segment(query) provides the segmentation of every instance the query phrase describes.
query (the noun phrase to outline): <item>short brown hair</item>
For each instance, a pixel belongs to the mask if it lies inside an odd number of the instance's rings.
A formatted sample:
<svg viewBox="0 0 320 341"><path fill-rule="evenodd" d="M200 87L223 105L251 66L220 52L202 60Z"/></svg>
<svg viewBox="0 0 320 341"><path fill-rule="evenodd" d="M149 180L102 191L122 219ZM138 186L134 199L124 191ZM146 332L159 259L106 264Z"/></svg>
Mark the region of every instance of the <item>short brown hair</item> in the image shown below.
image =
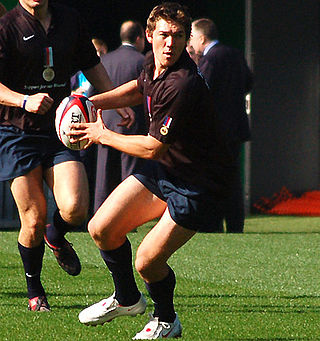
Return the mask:
<svg viewBox="0 0 320 341"><path fill-rule="evenodd" d="M132 44L134 44L136 41L138 37L144 37L144 30L142 25L139 22L130 20L123 23L122 24L120 30L120 37L122 42L128 42Z"/></svg>
<svg viewBox="0 0 320 341"><path fill-rule="evenodd" d="M205 18L201 18L197 20L196 20L192 23L196 29L200 31L206 38L210 40L214 40L218 39L218 32L217 28L215 24L211 19Z"/></svg>
<svg viewBox="0 0 320 341"><path fill-rule="evenodd" d="M147 22L147 30L151 35L155 29L157 22L161 19L168 21L173 21L183 26L185 30L186 38L188 40L190 36L191 32L191 18L188 11L187 7L175 2L165 2L155 7L154 7L149 16Z"/></svg>

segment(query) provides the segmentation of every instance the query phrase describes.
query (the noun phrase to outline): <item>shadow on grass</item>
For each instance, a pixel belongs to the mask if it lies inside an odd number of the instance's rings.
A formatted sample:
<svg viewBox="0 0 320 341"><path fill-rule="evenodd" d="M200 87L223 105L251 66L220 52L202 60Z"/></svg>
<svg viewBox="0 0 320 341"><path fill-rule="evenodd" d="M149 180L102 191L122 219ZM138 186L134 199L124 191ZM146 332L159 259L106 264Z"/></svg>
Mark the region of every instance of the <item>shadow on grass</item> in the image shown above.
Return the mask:
<svg viewBox="0 0 320 341"><path fill-rule="evenodd" d="M287 337L276 337L271 339L257 338L256 337L251 339L238 338L232 337L234 338L227 338L229 339L216 337L213 339L216 341L230 341L234 340L249 341L283 341L281 340L286 341L294 340L292 341L301 340L306 340L310 341L310 337L291 337L293 338Z"/></svg>
<svg viewBox="0 0 320 341"><path fill-rule="evenodd" d="M89 305L87 304L80 304L81 298L84 295L78 294L68 294L62 295L59 293L52 292L48 291L47 294L48 300L50 304L51 308L55 309L56 308L68 310L70 309L81 310L87 307ZM25 291L21 291L12 293L14 292L1 293L1 295L0 296L4 299L0 302L0 306L16 306L16 302L6 300L6 298L10 299L14 298L17 299L24 298L22 299L27 299L27 292ZM50 303L50 297L53 297L61 299L65 297L72 297L79 298L75 304L52 304L52 299ZM147 305L148 308L151 309L153 308L153 305L150 301ZM90 305L104 298L100 298L90 303L88 304ZM95 296L97 295L93 295L91 296Z"/></svg>
<svg viewBox="0 0 320 341"><path fill-rule="evenodd" d="M199 295L191 295L175 294L176 299L175 306L186 307L201 311L227 312L260 313L310 313L320 313L320 304L303 303L301 300L307 299L311 300L320 298L318 295L284 296L252 295L222 294L207 295L203 294ZM10 298L26 298L26 291L19 291L17 292L5 292L0 294L4 299L1 304L2 306L6 305L10 306L10 303L5 301L5 297ZM71 293L63 294L57 292L49 291L47 294L48 298L53 297L57 297L61 298L66 297L72 297L79 298L79 302L83 296L82 294ZM274 300L269 304L264 303L260 304L242 302L247 299ZM77 303L78 304L64 305L58 305L60 308L71 309L81 309L85 305ZM191 303L193 299L198 299L196 304ZM183 303L179 304L179 299L183 299ZM87 295L95 298L96 294ZM224 300L224 302L217 302L217 299ZM232 303L228 303L228 299L232 299ZM147 306L152 307L151 302ZM208 300L213 300L209 304ZM300 300L300 304L296 302Z"/></svg>
<svg viewBox="0 0 320 341"><path fill-rule="evenodd" d="M291 299L289 300L298 299L312 299L319 298L320 300L320 295L291 295L293 296L287 295L272 296L268 295L252 295L230 294L203 294L193 295L175 294L175 297L186 298L186 299L193 298L210 298L214 299L219 298L244 298L248 299L251 298L272 299Z"/></svg>
<svg viewBox="0 0 320 341"><path fill-rule="evenodd" d="M260 232L252 231L245 231L242 235L305 235L316 234L320 234L320 232L318 231L291 231L293 232L287 231L269 231L271 232L265 231L258 231ZM238 234L240 235L242 234Z"/></svg>
<svg viewBox="0 0 320 341"><path fill-rule="evenodd" d="M183 308L187 307L196 310L228 313L232 312L239 313L280 313L284 314L299 313L320 313L320 304L313 304L301 302L304 299L319 299L320 296L314 295L290 296L283 296L251 295L239 295L235 294L219 295L185 295L177 294L175 306L180 306ZM270 300L274 301L270 303L260 303L262 304L244 302L244 300L251 300L249 299ZM195 304L185 302L191 302L193 299L197 299L197 303L203 301L203 304L199 303ZM183 299L183 303L179 305L179 299ZM212 298L212 304L207 302ZM228 303L228 299L232 299L232 302ZM217 298L222 300L217 302ZM298 304L297 300L301 301Z"/></svg>

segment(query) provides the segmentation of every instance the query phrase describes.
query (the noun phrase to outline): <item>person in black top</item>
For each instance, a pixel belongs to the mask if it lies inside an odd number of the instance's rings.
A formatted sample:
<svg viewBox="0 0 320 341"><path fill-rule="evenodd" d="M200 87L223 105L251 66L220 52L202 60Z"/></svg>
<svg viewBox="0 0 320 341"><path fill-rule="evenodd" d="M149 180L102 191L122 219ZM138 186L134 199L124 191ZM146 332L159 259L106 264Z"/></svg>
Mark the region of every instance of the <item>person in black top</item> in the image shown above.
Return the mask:
<svg viewBox="0 0 320 341"><path fill-rule="evenodd" d="M213 106L219 122L219 131L224 135L229 147L237 158L237 173L234 180L232 191L225 205L221 216L216 218L216 223L219 228L219 232L223 232L223 220L225 219L227 233L239 233L243 232L244 226L244 203L241 174L240 155L242 144L250 139L250 131L248 117L245 106L245 95L252 89L253 81L253 76L241 51L237 49L220 43L218 39L218 32L215 23L211 20L206 18L202 18L192 22L192 32L190 40L190 46L194 49L195 53L199 58L198 64L200 71L203 75L208 83L213 101Z"/></svg>
<svg viewBox="0 0 320 341"><path fill-rule="evenodd" d="M77 12L64 6L51 3L47 0L20 0L16 7L0 18L0 181L10 181L12 193L19 212L21 227L18 240L18 246L25 271L28 291L29 309L35 311L46 311L50 309L40 278L44 251L44 235L48 245L53 251L61 267L71 275L79 274L81 267L78 257L68 241L64 237L65 233L80 225L87 215L88 203L88 186L84 167L79 158L78 153L65 148L58 139L54 127L55 111L62 99L70 94L70 76L80 68L100 92L111 88L111 83L105 70L101 64L84 25ZM52 224L46 230L47 208L43 185L43 179L53 192L57 207ZM124 111L123 115L132 114Z"/></svg>
<svg viewBox="0 0 320 341"><path fill-rule="evenodd" d="M89 144L96 143L110 146L128 154L147 159L146 167L125 179L110 195L89 222L88 229L112 275L115 286L115 292L112 296L85 309L79 315L80 322L89 325L102 324L118 316L142 314L146 308L145 299L138 289L133 275L131 247L126 234L145 222L161 217L139 245L136 255L135 267L142 278L154 303L154 311L150 321L133 339L151 339L181 336L182 327L174 308L173 299L175 284L175 274L167 262L171 255L188 241L196 232L209 227L214 216L219 213L221 203L229 190L229 183L235 171L235 161L227 149L217 130L215 116L211 111L210 95L205 81L186 51L186 46L191 30L191 20L186 8L179 4L168 2L155 7L149 15L146 33L147 39L152 45L152 52L147 56L144 69L137 80L131 81L109 92L91 97L92 102L99 109L97 122L89 124L72 124L72 135L77 136L73 141L89 139ZM143 103L148 121L148 135L124 135L111 131L103 123L101 116L101 109L115 108L121 105L133 105Z"/></svg>

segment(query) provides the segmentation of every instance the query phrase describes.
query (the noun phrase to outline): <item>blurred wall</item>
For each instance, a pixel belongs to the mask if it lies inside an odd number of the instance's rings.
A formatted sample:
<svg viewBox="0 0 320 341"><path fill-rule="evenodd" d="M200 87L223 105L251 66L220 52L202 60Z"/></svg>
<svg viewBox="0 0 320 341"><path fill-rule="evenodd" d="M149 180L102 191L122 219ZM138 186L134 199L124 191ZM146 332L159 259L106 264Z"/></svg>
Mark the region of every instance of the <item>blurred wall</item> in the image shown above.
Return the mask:
<svg viewBox="0 0 320 341"><path fill-rule="evenodd" d="M296 192L301 192L318 188L319 182L319 0L292 0L288 1L268 0L252 1L252 55L255 78L255 84L252 96L252 112L251 116L253 139L251 145L251 203L263 196L270 196L285 186L290 190Z"/></svg>

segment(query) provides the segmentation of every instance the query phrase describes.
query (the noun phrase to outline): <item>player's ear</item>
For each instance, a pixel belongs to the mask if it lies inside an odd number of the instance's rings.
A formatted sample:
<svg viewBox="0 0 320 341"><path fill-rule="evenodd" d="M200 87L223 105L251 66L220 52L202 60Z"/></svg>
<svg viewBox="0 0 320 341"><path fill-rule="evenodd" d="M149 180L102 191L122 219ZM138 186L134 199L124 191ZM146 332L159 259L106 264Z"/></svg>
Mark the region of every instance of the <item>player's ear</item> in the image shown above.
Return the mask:
<svg viewBox="0 0 320 341"><path fill-rule="evenodd" d="M152 35L148 30L147 28L146 30L146 38L149 43L152 44L153 39Z"/></svg>
<svg viewBox="0 0 320 341"><path fill-rule="evenodd" d="M205 34L204 36L203 34L199 36L200 41L202 45L206 45L205 44L207 40L205 36Z"/></svg>

